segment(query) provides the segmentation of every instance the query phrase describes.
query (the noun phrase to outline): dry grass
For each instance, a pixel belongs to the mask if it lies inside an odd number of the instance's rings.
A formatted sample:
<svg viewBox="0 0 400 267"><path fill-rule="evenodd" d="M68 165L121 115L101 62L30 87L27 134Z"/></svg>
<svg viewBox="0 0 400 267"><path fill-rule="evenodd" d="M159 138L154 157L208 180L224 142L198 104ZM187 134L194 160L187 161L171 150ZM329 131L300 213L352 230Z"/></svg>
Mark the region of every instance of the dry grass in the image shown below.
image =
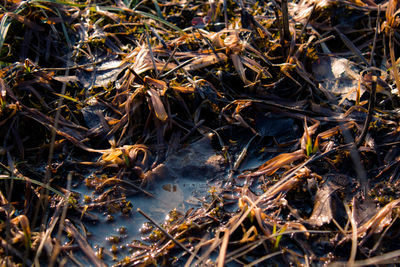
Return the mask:
<svg viewBox="0 0 400 267"><path fill-rule="evenodd" d="M233 262L248 266L263 264L321 265L327 263L357 266L396 262L399 255L398 232L400 122L398 112L400 78L398 68L398 1L221 1L43 1L15 1L1 2L0 27L0 186L0 263L4 265L54 265L88 263L102 267L113 262L118 266L188 264L225 266ZM134 212L127 196L130 191L157 198L143 187L156 184L165 159L209 133L213 133L226 175L202 200L204 204L183 214L172 210L169 219L152 231L148 242L123 244L133 250L119 258L117 246L110 246L111 252L95 249L86 230L87 220L99 220L93 212L103 211L131 216ZM333 93L325 81L334 76L338 85L346 78L358 85ZM84 181L94 191L91 197L80 196L70 188ZM351 67L339 71L326 59L345 59ZM263 159L264 163L253 169L241 169L248 158ZM321 76L317 69L328 63L327 76Z"/></svg>

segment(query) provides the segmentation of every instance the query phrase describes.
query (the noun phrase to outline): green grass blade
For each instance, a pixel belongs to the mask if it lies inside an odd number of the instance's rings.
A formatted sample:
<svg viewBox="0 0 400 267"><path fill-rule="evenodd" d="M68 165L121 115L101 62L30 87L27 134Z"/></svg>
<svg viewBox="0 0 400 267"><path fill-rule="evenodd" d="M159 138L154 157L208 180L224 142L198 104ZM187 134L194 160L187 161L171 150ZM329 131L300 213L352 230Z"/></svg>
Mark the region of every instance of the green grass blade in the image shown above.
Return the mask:
<svg viewBox="0 0 400 267"><path fill-rule="evenodd" d="M35 180L25 177L18 177L12 176L0 175L0 180L12 180L23 181L27 181L33 184L35 184L45 188L62 197L64 197L64 194L57 190L39 181Z"/></svg>
<svg viewBox="0 0 400 267"><path fill-rule="evenodd" d="M162 19L164 19L164 18L162 14L161 10L157 1L158 0L152 0L153 3L158 16L159 17Z"/></svg>
<svg viewBox="0 0 400 267"><path fill-rule="evenodd" d="M175 30L179 32L184 33L182 29L181 29L175 25L159 17L152 14L136 10L134 12L148 18L153 19Z"/></svg>

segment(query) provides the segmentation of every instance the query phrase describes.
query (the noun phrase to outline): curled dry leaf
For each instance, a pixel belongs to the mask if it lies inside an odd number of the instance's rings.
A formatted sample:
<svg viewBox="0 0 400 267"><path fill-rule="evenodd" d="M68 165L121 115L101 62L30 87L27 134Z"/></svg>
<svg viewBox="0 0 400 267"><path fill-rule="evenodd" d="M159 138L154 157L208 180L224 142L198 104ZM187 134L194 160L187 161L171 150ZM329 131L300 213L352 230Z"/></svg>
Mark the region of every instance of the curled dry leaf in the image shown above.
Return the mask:
<svg viewBox="0 0 400 267"><path fill-rule="evenodd" d="M300 0L302 1L295 2L291 2L289 5L289 12L293 19L298 22L305 23L310 16L313 10L313 6L315 5L315 10L318 10L326 8L330 5L332 5L334 1L328 0Z"/></svg>
<svg viewBox="0 0 400 267"><path fill-rule="evenodd" d="M20 224L21 227L24 233L24 235L27 241L29 240L30 243L31 237L31 231L30 227L29 220L26 215L19 215L11 220L11 223L15 225Z"/></svg>
<svg viewBox="0 0 400 267"><path fill-rule="evenodd" d="M127 159L130 161L137 161L139 153L143 153L142 165L146 165L148 158L149 152L148 148L144 145L137 144L135 145L126 145L121 147L108 149L109 150L98 150L100 151L93 150L93 152L98 152L103 153L102 157L98 161L106 166L113 165L121 166L125 164Z"/></svg>
<svg viewBox="0 0 400 267"><path fill-rule="evenodd" d="M170 63L165 66L165 62L161 62L156 58L152 58L150 51L145 45L144 45L136 47L131 53L130 53L125 57L124 62L134 62L131 66L132 69L138 74L140 74L146 72L146 71L154 69L153 59L154 59L155 65L158 71L160 71L164 68L165 70L169 70L175 68L176 64Z"/></svg>
<svg viewBox="0 0 400 267"><path fill-rule="evenodd" d="M298 222L287 222L283 227L286 229L291 230L291 229L295 230L304 231L305 236L308 237L310 236L310 233L309 233L307 228L302 224Z"/></svg>

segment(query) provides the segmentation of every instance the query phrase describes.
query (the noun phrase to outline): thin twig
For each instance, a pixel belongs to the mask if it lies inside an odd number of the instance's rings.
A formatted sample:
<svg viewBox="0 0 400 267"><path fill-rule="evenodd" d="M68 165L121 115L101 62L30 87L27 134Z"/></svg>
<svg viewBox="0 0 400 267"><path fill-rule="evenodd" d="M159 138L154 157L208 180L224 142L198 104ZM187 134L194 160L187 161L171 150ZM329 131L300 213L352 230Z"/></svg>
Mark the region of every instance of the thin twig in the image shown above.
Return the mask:
<svg viewBox="0 0 400 267"><path fill-rule="evenodd" d="M177 51L178 46L175 46L174 49L165 63L160 71L159 75L161 75L163 73L170 62L174 57L174 56Z"/></svg>
<svg viewBox="0 0 400 267"><path fill-rule="evenodd" d="M0 167L2 168L10 174L12 174L12 171L5 165L1 162L0 163Z"/></svg>
<svg viewBox="0 0 400 267"><path fill-rule="evenodd" d="M171 74L182 68L195 60L196 60L196 58L192 58L186 61L174 68L170 70L164 74L160 75L159 78L163 78L169 75L170 74Z"/></svg>
<svg viewBox="0 0 400 267"><path fill-rule="evenodd" d="M369 63L362 54L360 50L346 37L337 27L333 27L335 30L337 32L344 43L351 51L357 55L360 60L368 66L370 66Z"/></svg>
<svg viewBox="0 0 400 267"><path fill-rule="evenodd" d="M104 267L107 265L97 257L92 248L87 241L87 238L83 236L73 224L67 219L66 221L65 219L65 226L66 230L77 242L82 251L91 261L94 266L99 267Z"/></svg>
<svg viewBox="0 0 400 267"><path fill-rule="evenodd" d="M146 40L147 40L148 47L150 54L151 59L156 77L160 76L157 74L159 74L157 68L157 66L155 60L153 51L151 45L149 37L148 31L145 31ZM149 30L147 24L144 24L147 30Z"/></svg>

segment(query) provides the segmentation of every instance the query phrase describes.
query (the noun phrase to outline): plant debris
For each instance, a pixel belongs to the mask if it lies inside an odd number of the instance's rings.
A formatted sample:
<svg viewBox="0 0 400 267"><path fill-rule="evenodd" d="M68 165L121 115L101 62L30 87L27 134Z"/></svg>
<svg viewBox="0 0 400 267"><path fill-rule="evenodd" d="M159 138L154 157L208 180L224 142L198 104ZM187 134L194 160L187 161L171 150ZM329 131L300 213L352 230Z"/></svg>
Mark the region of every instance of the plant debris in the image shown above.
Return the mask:
<svg viewBox="0 0 400 267"><path fill-rule="evenodd" d="M26 1L2 1L0 19L0 191L0 264L5 266L24 265L93 265L97 266L196 265L224 266L237 265L347 265L355 266L398 263L399 251L400 156L399 75L399 2L394 0L211 1Z"/></svg>

